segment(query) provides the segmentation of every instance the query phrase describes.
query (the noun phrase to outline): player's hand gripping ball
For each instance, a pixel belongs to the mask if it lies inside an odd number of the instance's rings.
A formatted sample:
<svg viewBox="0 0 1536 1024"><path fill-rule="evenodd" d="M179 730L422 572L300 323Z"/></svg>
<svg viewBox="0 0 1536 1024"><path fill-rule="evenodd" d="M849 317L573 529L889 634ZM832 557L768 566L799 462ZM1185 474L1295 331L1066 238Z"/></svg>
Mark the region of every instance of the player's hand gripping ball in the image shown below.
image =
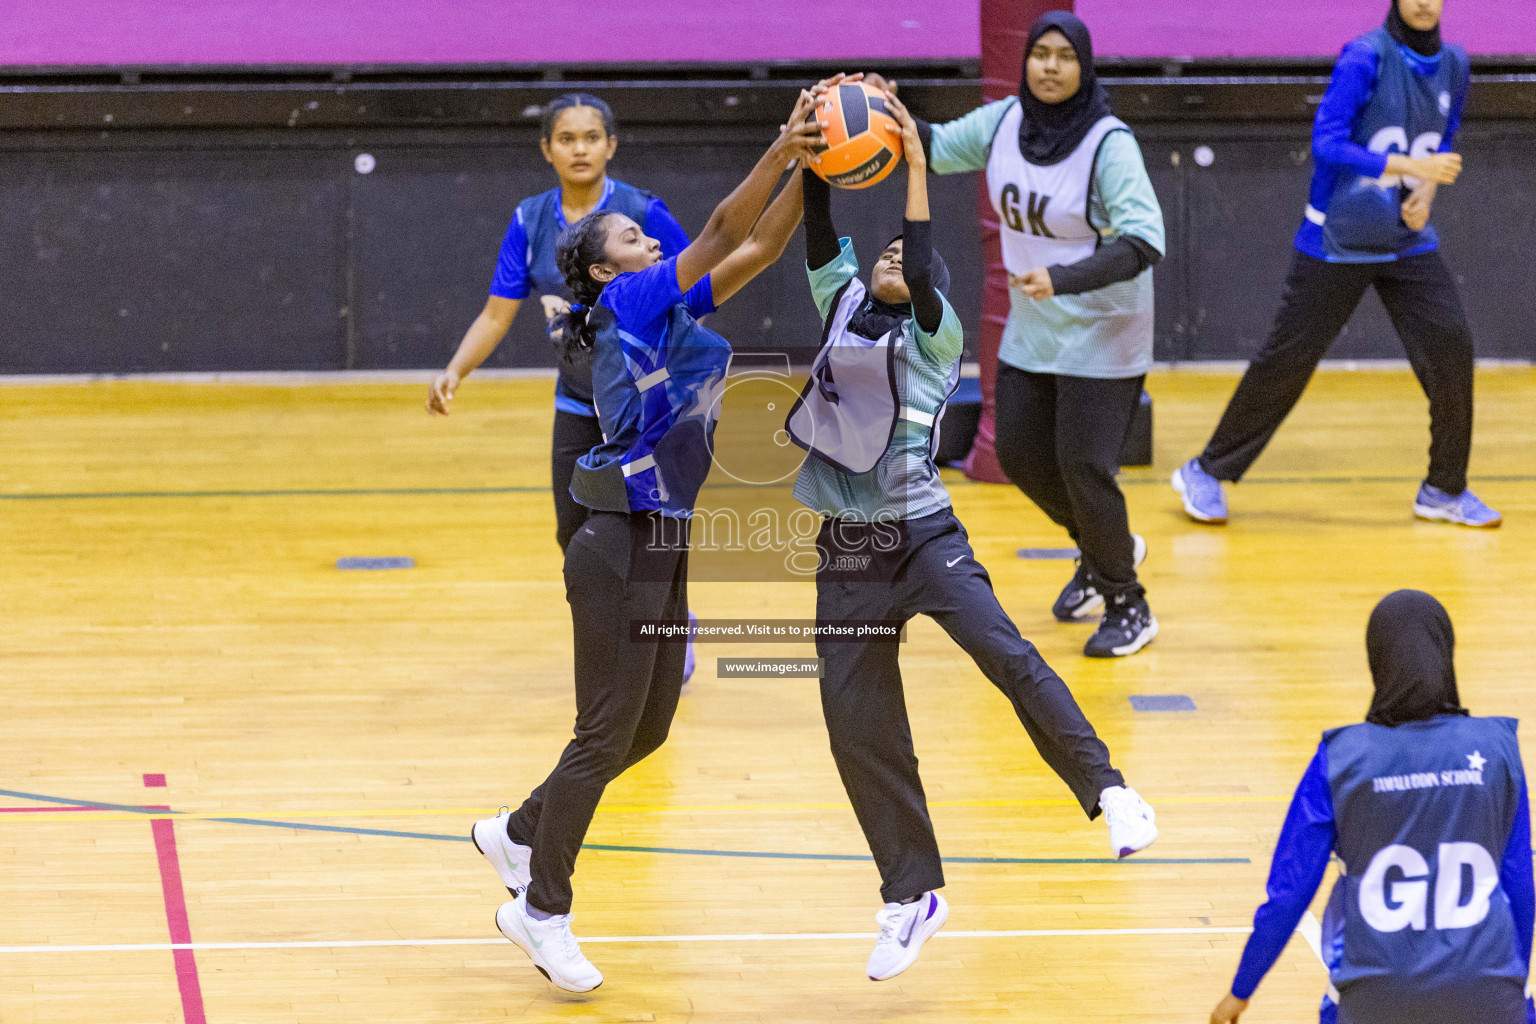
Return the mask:
<svg viewBox="0 0 1536 1024"><path fill-rule="evenodd" d="M887 111L884 92L871 85L862 83L843 83L830 88L806 119L816 119L822 130L826 145L818 147L809 165L814 173L834 186L850 189L868 188L886 178L900 161L903 151L901 127Z"/></svg>

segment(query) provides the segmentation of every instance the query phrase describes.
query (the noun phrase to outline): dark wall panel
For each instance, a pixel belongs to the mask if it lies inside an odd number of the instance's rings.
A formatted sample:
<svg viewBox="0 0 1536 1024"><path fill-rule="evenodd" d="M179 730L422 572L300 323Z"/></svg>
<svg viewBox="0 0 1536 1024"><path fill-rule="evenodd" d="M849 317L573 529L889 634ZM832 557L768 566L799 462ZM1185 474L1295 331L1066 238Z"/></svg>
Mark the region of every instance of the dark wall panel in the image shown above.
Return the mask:
<svg viewBox="0 0 1536 1024"><path fill-rule="evenodd" d="M1213 139L1179 146L1180 170L1187 188L1189 303L1184 359L1246 359L1254 355L1266 335L1292 248L1291 239L1305 203L1310 166L1304 128L1300 140L1263 138L1238 140ZM1196 146L1209 144L1215 160L1207 167L1199 167L1192 156Z"/></svg>
<svg viewBox="0 0 1536 1024"><path fill-rule="evenodd" d="M1166 252L1154 269L1155 322L1154 329L1154 358L1161 362L1181 359L1187 346L1189 260L1186 251L1187 224L1185 179L1171 155L1178 149L1174 144L1151 137L1138 136L1147 170L1163 212Z"/></svg>
<svg viewBox="0 0 1536 1024"><path fill-rule="evenodd" d="M220 150L137 151L69 150L0 153L0 368L7 372L126 372L168 370L243 370L336 367L344 362L343 285L345 197L340 152Z"/></svg>
<svg viewBox="0 0 1536 1024"><path fill-rule="evenodd" d="M400 148L368 145L365 140L356 150L374 156L377 168L366 176L351 169L354 223L357 366L375 368L444 365L485 300L501 242L519 200L548 187L549 171L535 144ZM487 364L491 366L540 365L549 342L531 326L542 321L534 300L531 308L518 317L511 335Z"/></svg>
<svg viewBox="0 0 1536 1024"><path fill-rule="evenodd" d="M531 127L538 105L564 83L347 83L327 80L303 84L0 86L0 372L93 372L432 367L443 365L485 300L501 239L518 201L554 183ZM1308 116L1323 79L1199 78L1121 79L1114 96L1137 133L1165 218L1169 251L1156 270L1156 357L1161 360L1247 359L1263 344L1277 302L1311 175ZM1464 129L1465 175L1442 192L1434 215L1466 304L1479 356L1536 359L1536 271L1525 251L1536 229L1536 129L1524 77L1476 85L1478 117ZM745 81L620 83L602 87L627 119L613 173L664 197L689 233L698 233L714 206L747 172L776 129L770 113L792 101L794 82L753 78ZM820 329L803 272L803 244L798 235L782 259L710 319L742 351L813 345ZM952 269L954 303L974 351L982 277L975 210L977 174L929 178L936 242ZM901 169L874 189L833 193L838 228L853 237L866 270L883 244L900 230L906 175ZM1401 358L1401 349L1375 296L1369 296L1330 353L1335 358ZM490 366L550 366L553 359L536 306L521 315ZM946 120L975 104L975 82L908 83L914 107ZM354 169L360 152L376 158L371 174ZM1204 144L1215 158L1202 168L1193 157ZM112 131L82 129L112 119Z"/></svg>
<svg viewBox="0 0 1536 1024"><path fill-rule="evenodd" d="M1250 359L1267 335L1293 251L1291 241L1302 216L1313 166L1305 124L1286 129L1260 128L1237 132L1168 135L1165 130L1143 140L1152 177L1170 224L1170 257L1158 269L1158 359ZM1536 359L1536 271L1520 250L1536 226L1536 184L1528 169L1536 164L1536 139L1525 133L1487 129L1467 130L1460 145L1467 167L1459 182L1440 191L1432 217L1442 239L1442 253L1459 284L1480 358ZM1328 354L1335 359L1403 359L1403 350L1377 297L1370 291ZM1198 166L1192 155L1199 145L1209 145L1215 160L1207 167ZM1173 241L1173 224L1182 216L1188 233L1182 245ZM1167 166L1171 150L1181 155L1173 175L1159 175L1158 166ZM1176 271L1181 260L1188 264L1182 283Z"/></svg>
<svg viewBox="0 0 1536 1024"><path fill-rule="evenodd" d="M1454 187L1443 189L1435 216L1449 265L1461 290L1479 356L1487 357L1536 360L1536 260L1531 259L1531 240L1536 234L1536 138L1527 133L1477 131L1468 142L1466 170Z"/></svg>

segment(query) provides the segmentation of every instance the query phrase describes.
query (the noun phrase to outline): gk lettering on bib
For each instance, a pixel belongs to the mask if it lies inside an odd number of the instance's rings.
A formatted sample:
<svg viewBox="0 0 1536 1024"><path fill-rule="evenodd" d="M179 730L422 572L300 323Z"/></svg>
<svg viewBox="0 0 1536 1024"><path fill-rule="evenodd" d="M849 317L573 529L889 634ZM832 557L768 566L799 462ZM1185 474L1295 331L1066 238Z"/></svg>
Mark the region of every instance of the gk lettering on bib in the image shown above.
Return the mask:
<svg viewBox="0 0 1536 1024"><path fill-rule="evenodd" d="M1032 164L1025 160L1016 142L1022 117L1022 108L1016 104L1001 118L986 170L990 199L1000 219L1003 259L1009 273L1020 274L1052 264L1068 265L1089 257L1099 245L1100 234L1089 218L1089 195L1093 180L1093 167L1101 142L1109 132L1130 129L1119 119L1110 115L1098 121L1073 153L1059 163L1046 166Z"/></svg>

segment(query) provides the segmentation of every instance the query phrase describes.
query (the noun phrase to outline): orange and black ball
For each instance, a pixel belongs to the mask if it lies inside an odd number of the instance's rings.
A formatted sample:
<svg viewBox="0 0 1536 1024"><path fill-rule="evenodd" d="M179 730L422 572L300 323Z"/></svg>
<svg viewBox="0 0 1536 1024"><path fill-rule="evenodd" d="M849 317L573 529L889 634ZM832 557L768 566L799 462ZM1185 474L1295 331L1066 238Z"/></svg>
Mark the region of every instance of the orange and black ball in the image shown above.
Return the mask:
<svg viewBox="0 0 1536 1024"><path fill-rule="evenodd" d="M898 123L886 110L884 93L869 84L841 84L828 92L807 118L819 122L825 141L809 164L811 170L830 184L843 188L860 189L874 185L889 175L903 155L902 132Z"/></svg>

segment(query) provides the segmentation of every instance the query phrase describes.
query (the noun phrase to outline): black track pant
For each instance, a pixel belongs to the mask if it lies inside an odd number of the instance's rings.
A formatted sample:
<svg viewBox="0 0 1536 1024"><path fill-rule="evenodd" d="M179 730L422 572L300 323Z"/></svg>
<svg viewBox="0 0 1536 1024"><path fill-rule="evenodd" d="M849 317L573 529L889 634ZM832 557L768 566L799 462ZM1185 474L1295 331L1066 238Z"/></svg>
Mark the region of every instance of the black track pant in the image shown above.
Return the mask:
<svg viewBox="0 0 1536 1024"><path fill-rule="evenodd" d="M1204 470L1221 480L1238 481L1258 457L1300 397L1323 355L1348 321L1368 287L1374 286L1403 344L1410 364L1429 400L1431 431L1428 483L1454 496L1465 490L1473 419L1473 343L1455 284L1438 251L1381 263L1351 264L1328 262L1295 252L1271 334L1245 372L1200 460Z"/></svg>
<svg viewBox="0 0 1536 1024"><path fill-rule="evenodd" d="M674 715L683 683L684 643L633 642L630 620L686 620L686 520L666 523L673 544L659 545L654 541L657 515L593 512L577 532L566 553L564 576L573 621L577 712L575 734L545 782L536 788L509 820L508 833L513 840L532 847L529 904L548 913L569 913L572 899L571 877L582 842L607 783L663 745Z"/></svg>
<svg viewBox="0 0 1536 1024"><path fill-rule="evenodd" d="M1118 485L1119 456L1143 389L1144 377L1101 379L1034 373L1000 363L996 377L995 448L998 461L1008 478L1072 537L1106 599L1122 595L1133 601L1144 593L1135 573L1133 547L1124 497Z"/></svg>
<svg viewBox="0 0 1536 1024"><path fill-rule="evenodd" d="M1066 783L1090 819L1097 816L1101 790L1124 783L1121 774L1111 766L1108 752L1064 683L1020 633L998 603L987 572L974 558L965 529L949 509L900 524L901 538L893 544L877 540L883 530L888 537L896 526L826 519L819 534L817 619L905 620L922 613L935 619L1009 700L1039 754ZM836 642L818 639L817 654L824 660L821 696L834 760L880 872L884 901L898 902L944 885L942 866L919 773L905 703L896 642Z"/></svg>
<svg viewBox="0 0 1536 1024"><path fill-rule="evenodd" d="M1470 976L1459 984L1445 983L1436 991L1423 991L1409 979L1385 975L1360 979L1342 990L1342 1001L1332 1015L1326 1002L1320 1015L1320 1024L1447 1024L1465 1022L1481 1024L1524 1024L1528 1019L1527 1003L1520 983L1514 979Z"/></svg>
<svg viewBox="0 0 1536 1024"><path fill-rule="evenodd" d="M577 460L604 441L598 418L579 415L557 409L554 418L551 461L551 475L557 525L557 539L562 551L566 550L576 531L587 518L588 510L570 495L570 484Z"/></svg>

